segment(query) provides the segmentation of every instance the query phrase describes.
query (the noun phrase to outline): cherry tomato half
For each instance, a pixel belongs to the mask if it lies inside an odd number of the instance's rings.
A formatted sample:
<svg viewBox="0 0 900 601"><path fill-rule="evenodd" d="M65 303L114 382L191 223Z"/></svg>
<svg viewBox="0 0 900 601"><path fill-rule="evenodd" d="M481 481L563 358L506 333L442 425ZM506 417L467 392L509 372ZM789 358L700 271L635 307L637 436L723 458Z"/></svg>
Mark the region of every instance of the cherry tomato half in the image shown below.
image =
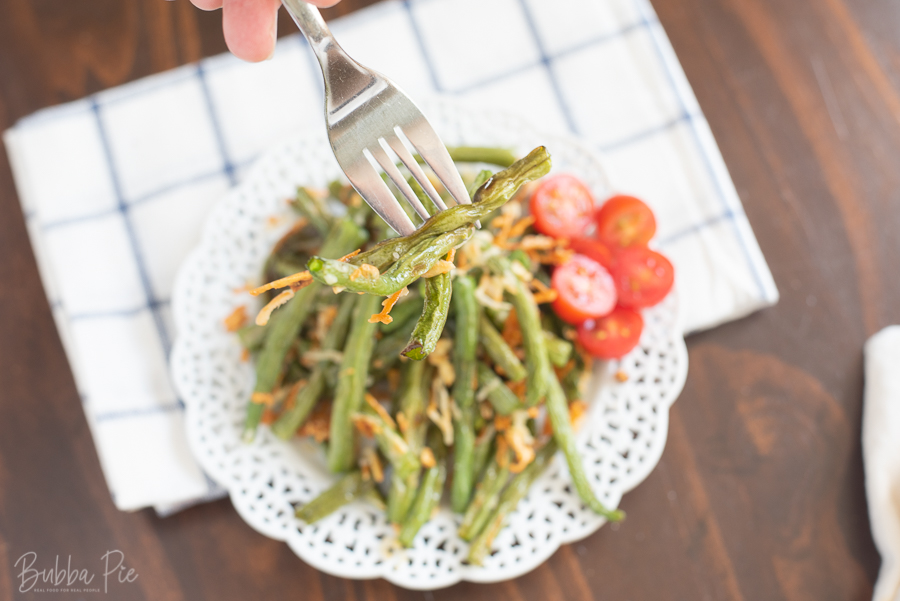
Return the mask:
<svg viewBox="0 0 900 601"><path fill-rule="evenodd" d="M544 234L555 237L572 238L583 235L585 230L591 223L595 209L594 199L586 186L574 176L564 174L550 178L540 185L530 198L530 210L535 219L534 229Z"/></svg>
<svg viewBox="0 0 900 601"><path fill-rule="evenodd" d="M587 257L575 254L571 260L556 268L552 275L551 282L553 289L557 291L557 297L552 306L559 317L570 324L577 325L588 319L600 317L607 314L615 307L617 296L613 278L602 265Z"/></svg>
<svg viewBox="0 0 900 601"><path fill-rule="evenodd" d="M639 308L652 306L663 300L673 286L674 278L674 268L667 258L661 254L642 246L627 248L617 255L617 263L612 272L618 296L618 302L622 307Z"/></svg>
<svg viewBox="0 0 900 601"><path fill-rule="evenodd" d="M640 313L632 309L617 307L609 314L596 320L589 320L578 326L578 340L591 355L603 359L614 359L621 358L638 345L643 328L643 319Z"/></svg>
<svg viewBox="0 0 900 601"><path fill-rule="evenodd" d="M616 261L614 251L603 242L592 238L583 237L581 238L571 238L568 246L578 254L586 256L601 264L602 266L611 271Z"/></svg>
<svg viewBox="0 0 900 601"><path fill-rule="evenodd" d="M605 202L596 213L595 218L597 225L597 238L611 247L620 248L627 248L633 246L646 245L656 232L656 222L652 210L642 201L632 196L618 195L612 197Z"/></svg>

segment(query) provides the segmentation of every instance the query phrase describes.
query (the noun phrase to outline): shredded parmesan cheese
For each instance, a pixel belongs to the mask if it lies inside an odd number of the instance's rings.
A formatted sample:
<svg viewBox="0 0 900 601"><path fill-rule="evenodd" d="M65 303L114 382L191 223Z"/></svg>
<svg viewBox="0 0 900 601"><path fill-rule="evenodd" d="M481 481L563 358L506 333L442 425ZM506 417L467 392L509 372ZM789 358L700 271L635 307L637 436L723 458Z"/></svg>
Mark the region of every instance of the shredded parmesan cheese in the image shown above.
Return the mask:
<svg viewBox="0 0 900 601"><path fill-rule="evenodd" d="M274 403L274 395L271 393L258 392L254 392L251 396L251 402L255 404L259 404L267 406L272 406Z"/></svg>
<svg viewBox="0 0 900 601"><path fill-rule="evenodd" d="M268 283L253 289L249 291L252 296L257 296L269 290L290 287L305 282L311 281L312 277L309 271L302 271Z"/></svg>
<svg viewBox="0 0 900 601"><path fill-rule="evenodd" d="M404 286L404 288L387 297L382 303L383 308L381 312L373 315L368 319L369 323L379 323L388 324L392 323L393 319L389 314L396 303L400 298L408 294L408 288Z"/></svg>
<svg viewBox="0 0 900 601"><path fill-rule="evenodd" d="M558 291L554 289L548 289L537 293L532 296L537 304L543 304L553 302L558 298Z"/></svg>
<svg viewBox="0 0 900 601"><path fill-rule="evenodd" d="M246 307L242 305L237 307L234 311L225 318L224 323L225 327L228 332L234 332L244 326L247 320Z"/></svg>
<svg viewBox="0 0 900 601"><path fill-rule="evenodd" d="M432 451L428 446L422 449L420 456L420 462L425 469L434 467L436 465L436 461L434 455Z"/></svg>
<svg viewBox="0 0 900 601"><path fill-rule="evenodd" d="M291 289L287 289L279 294L263 307L257 315L255 321L258 326L265 326L268 322L274 310L288 302L294 295L294 291Z"/></svg>
<svg viewBox="0 0 900 601"><path fill-rule="evenodd" d="M361 278L365 280L376 280L380 275L380 271L373 265L363 263L354 270L349 277L350 281L355 281Z"/></svg>

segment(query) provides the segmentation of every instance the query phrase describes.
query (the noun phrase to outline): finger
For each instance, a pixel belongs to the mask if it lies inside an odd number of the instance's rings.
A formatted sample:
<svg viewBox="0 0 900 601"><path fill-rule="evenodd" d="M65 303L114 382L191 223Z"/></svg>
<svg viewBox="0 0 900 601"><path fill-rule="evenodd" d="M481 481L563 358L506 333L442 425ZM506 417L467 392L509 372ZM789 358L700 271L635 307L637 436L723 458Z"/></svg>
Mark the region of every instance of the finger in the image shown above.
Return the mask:
<svg viewBox="0 0 900 601"><path fill-rule="evenodd" d="M327 8L335 5L341 0L307 0L309 3L321 8Z"/></svg>
<svg viewBox="0 0 900 601"><path fill-rule="evenodd" d="M280 0L224 0L223 13L223 30L226 44L231 52L239 58L252 62L262 61L270 57L274 51L276 36L276 21Z"/></svg>
<svg viewBox="0 0 900 601"><path fill-rule="evenodd" d="M222 8L223 0L191 0L192 4L193 4L198 8L205 11L209 11L216 10Z"/></svg>

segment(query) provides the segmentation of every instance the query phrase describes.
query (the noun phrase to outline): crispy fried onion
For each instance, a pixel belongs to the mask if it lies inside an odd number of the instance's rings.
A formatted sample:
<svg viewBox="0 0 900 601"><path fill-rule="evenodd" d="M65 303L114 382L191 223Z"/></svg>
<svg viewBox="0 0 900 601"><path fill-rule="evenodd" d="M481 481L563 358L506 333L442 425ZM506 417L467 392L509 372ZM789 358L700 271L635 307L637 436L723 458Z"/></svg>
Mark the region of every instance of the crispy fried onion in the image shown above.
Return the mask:
<svg viewBox="0 0 900 601"><path fill-rule="evenodd" d="M365 393L364 397L365 401L379 416L387 425L393 429L396 429L396 424L393 419L387 411L373 395L369 393Z"/></svg>
<svg viewBox="0 0 900 601"><path fill-rule="evenodd" d="M428 363L436 367L439 378L441 382L444 386L449 387L453 385L456 376L454 367L450 355L453 344L452 340L448 338L442 338L436 343L434 351L428 355L427 359Z"/></svg>
<svg viewBox="0 0 900 601"><path fill-rule="evenodd" d="M446 387L442 383L439 379L434 379L432 386L432 392L430 401L426 411L427 416L442 431L444 444L448 446L453 445L454 437L454 433L452 421L452 401Z"/></svg>
<svg viewBox="0 0 900 601"><path fill-rule="evenodd" d="M475 299L483 306L488 307L498 311L509 311L513 307L510 303L503 301L504 285L502 278L484 273L481 277L478 285L475 291Z"/></svg>
<svg viewBox="0 0 900 601"><path fill-rule="evenodd" d="M257 296L269 290L290 287L297 290L312 282L312 277L309 271L302 271L268 283L253 289L249 291L251 295ZM358 254L361 250L358 249L340 258L339 261L344 262Z"/></svg>
<svg viewBox="0 0 900 601"><path fill-rule="evenodd" d="M378 484L384 480L384 472L382 463L375 448L371 446L367 446L362 451L360 461L364 476L368 473Z"/></svg>
<svg viewBox="0 0 900 601"><path fill-rule="evenodd" d="M528 411L524 410L515 410L512 415L511 425L503 431L503 435L515 454L515 462L510 465L510 471L513 473L521 472L527 465L533 461L535 456L534 447L534 439L527 425L527 420L531 417Z"/></svg>

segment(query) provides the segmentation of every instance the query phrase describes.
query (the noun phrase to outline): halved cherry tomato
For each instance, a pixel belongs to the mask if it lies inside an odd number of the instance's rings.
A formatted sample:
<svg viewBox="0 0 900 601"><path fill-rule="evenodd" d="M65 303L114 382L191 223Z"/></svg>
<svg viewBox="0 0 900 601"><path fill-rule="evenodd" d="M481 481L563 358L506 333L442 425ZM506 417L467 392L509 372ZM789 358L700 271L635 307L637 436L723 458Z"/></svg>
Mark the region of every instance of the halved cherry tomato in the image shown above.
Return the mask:
<svg viewBox="0 0 900 601"><path fill-rule="evenodd" d="M604 359L614 359L621 358L633 349L638 344L643 328L643 319L640 313L634 310L621 307L616 307L609 315L595 320L589 320L578 326L578 337L580 342L591 355Z"/></svg>
<svg viewBox="0 0 900 601"><path fill-rule="evenodd" d="M597 238L611 247L624 248L646 245L656 232L656 222L652 210L642 201L632 196L616 195L607 200L596 213L595 218L597 225Z"/></svg>
<svg viewBox="0 0 900 601"><path fill-rule="evenodd" d="M530 210L535 219L534 228L541 233L555 237L573 238L577 236L582 236L585 230L591 223L595 208L594 199L587 187L574 176L563 174L548 179L538 187L531 197Z"/></svg>
<svg viewBox="0 0 900 601"><path fill-rule="evenodd" d="M614 282L611 276L603 266L588 257L575 255L570 260L554 270L551 281L553 289L557 291L557 297L553 304L553 308L559 317L570 324L577 325L588 319L600 317L607 314L615 307L617 296Z"/></svg>
<svg viewBox="0 0 900 601"><path fill-rule="evenodd" d="M662 300L672 288L674 280L674 268L667 258L661 254L642 246L627 248L617 255L617 263L612 272L618 296L618 302L622 307L639 308L653 306Z"/></svg>
<svg viewBox="0 0 900 601"><path fill-rule="evenodd" d="M586 256L594 260L599 263L608 270L611 270L615 263L615 256L613 251L605 243L592 238L582 237L580 238L572 238L569 242L569 247L578 254Z"/></svg>

